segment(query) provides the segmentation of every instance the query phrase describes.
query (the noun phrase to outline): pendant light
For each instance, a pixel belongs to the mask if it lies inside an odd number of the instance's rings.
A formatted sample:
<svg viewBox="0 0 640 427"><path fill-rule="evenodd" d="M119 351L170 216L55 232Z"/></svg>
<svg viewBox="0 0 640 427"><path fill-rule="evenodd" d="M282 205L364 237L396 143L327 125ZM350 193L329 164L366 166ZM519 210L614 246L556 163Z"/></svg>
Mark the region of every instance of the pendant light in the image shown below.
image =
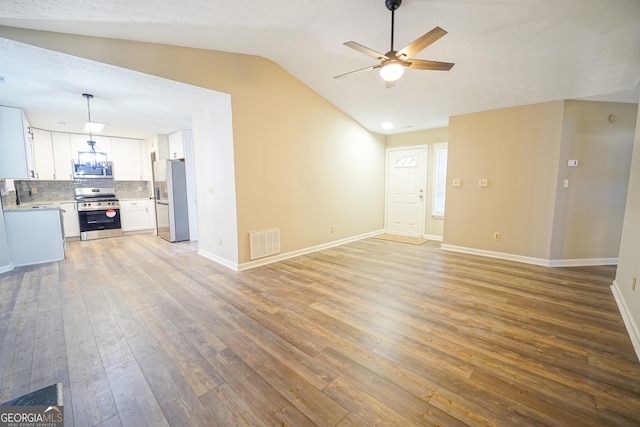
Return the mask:
<svg viewBox="0 0 640 427"><path fill-rule="evenodd" d="M92 94L86 93L81 94L87 101L87 106L88 120L85 125L85 131L89 130L89 139L87 143L90 148L88 152L79 152L78 156L81 163L85 163L88 161L96 169L102 162L106 161L106 153L96 151L95 145L96 143L93 139L93 131L99 132L104 128L105 124L91 121L90 100L94 97Z"/></svg>

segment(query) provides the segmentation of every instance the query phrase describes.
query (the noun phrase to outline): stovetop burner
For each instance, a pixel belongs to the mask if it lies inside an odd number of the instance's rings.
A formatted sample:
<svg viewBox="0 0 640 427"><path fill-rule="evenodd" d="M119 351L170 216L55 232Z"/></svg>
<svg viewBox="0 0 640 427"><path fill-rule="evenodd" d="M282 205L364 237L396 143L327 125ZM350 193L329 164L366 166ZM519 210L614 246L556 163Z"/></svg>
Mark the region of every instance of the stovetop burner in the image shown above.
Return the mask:
<svg viewBox="0 0 640 427"><path fill-rule="evenodd" d="M96 210L115 209L119 209L119 202L116 197L114 188L75 188L75 197L78 204L78 210L81 211Z"/></svg>
<svg viewBox="0 0 640 427"><path fill-rule="evenodd" d="M115 188L75 188L75 196L76 200L95 200L99 199L108 200L117 200L115 193Z"/></svg>

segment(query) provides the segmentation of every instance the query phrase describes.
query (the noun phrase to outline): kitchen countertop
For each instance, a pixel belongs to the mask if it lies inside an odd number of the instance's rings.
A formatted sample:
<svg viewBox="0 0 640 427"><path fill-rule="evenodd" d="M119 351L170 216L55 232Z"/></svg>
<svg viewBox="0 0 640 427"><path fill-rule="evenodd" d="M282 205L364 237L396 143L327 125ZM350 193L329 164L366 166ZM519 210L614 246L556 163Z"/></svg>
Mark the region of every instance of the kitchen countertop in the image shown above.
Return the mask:
<svg viewBox="0 0 640 427"><path fill-rule="evenodd" d="M29 210L35 209L44 210L60 210L60 205L62 204L71 203L75 204L77 200L65 200L61 201L52 201L27 203L23 203L19 205L14 205L6 207L3 207L3 211L8 212L6 211ZM150 200L155 200L151 197L138 197L136 198L121 198L118 200L123 201Z"/></svg>
<svg viewBox="0 0 640 427"><path fill-rule="evenodd" d="M60 206L58 204L44 205L36 204L31 205L23 205L15 206L4 208L4 212L17 211L21 211L42 210L60 210Z"/></svg>
<svg viewBox="0 0 640 427"><path fill-rule="evenodd" d="M4 212L20 210L31 210L35 209L44 210L60 210L60 205L64 203L77 203L74 199L73 201L64 201L33 203L25 203L18 205L14 205L7 207L3 207Z"/></svg>

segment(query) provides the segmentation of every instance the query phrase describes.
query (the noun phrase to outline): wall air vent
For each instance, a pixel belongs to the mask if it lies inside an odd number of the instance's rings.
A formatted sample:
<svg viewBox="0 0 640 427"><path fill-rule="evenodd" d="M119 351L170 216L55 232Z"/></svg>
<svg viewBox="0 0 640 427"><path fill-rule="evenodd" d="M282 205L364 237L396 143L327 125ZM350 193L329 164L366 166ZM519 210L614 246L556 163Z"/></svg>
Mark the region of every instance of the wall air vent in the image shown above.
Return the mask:
<svg viewBox="0 0 640 427"><path fill-rule="evenodd" d="M250 244L250 256L252 260L280 253L280 233L279 228L270 229L256 232L249 232Z"/></svg>

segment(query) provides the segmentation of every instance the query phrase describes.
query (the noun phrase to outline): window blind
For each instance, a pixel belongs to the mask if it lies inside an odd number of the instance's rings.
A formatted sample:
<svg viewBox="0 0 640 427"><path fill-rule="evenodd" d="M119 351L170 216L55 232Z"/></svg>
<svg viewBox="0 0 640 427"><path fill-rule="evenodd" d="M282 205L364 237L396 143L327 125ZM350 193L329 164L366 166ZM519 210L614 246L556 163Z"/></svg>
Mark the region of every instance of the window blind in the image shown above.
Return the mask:
<svg viewBox="0 0 640 427"><path fill-rule="evenodd" d="M447 171L447 167L448 143L439 143L434 145L435 153L435 163L434 196L432 214L434 216L444 216L445 208L446 183Z"/></svg>

